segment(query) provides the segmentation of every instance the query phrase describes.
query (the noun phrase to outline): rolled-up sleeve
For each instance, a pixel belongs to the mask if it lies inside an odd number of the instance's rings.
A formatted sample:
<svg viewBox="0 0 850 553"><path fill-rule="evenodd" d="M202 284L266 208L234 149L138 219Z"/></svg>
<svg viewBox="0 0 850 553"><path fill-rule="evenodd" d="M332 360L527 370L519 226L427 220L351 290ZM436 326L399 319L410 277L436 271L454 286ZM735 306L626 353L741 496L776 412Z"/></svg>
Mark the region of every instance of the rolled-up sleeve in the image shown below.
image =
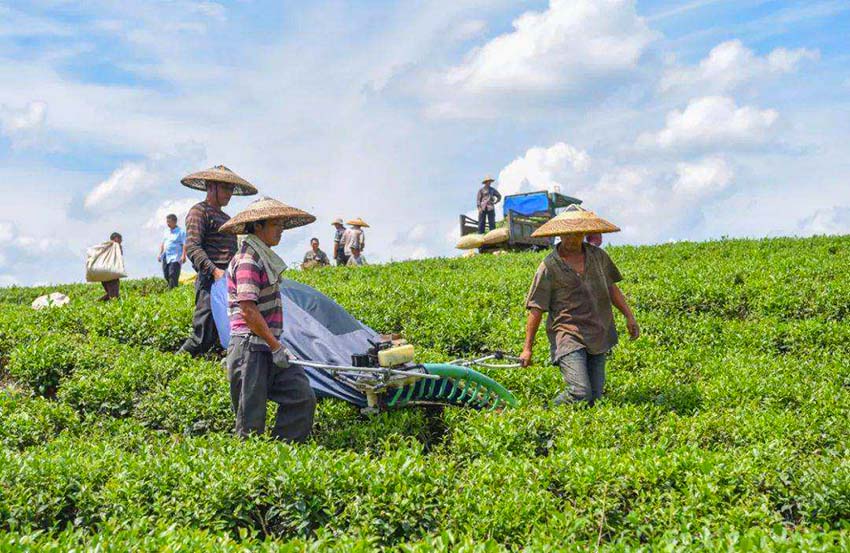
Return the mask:
<svg viewBox="0 0 850 553"><path fill-rule="evenodd" d="M534 277L526 299L526 309L537 309L545 312L549 311L551 300L551 278L547 269L544 264L541 264Z"/></svg>
<svg viewBox="0 0 850 553"><path fill-rule="evenodd" d="M619 270L606 251L600 250L602 257L602 262L603 270L609 287L610 286L624 279L623 278Z"/></svg>

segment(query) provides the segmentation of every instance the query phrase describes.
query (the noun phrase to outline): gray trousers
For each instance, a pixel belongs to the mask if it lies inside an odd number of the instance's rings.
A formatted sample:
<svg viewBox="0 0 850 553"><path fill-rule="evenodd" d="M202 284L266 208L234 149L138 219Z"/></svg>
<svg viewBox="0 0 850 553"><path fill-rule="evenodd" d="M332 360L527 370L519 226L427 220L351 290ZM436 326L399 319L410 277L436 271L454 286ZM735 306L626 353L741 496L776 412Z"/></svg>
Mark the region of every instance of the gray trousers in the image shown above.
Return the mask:
<svg viewBox="0 0 850 553"><path fill-rule="evenodd" d="M278 404L272 436L283 441L301 442L306 440L311 433L316 405L316 397L302 368L295 365L282 369L274 365L270 349L260 338L233 335L228 348L227 364L232 407L236 416L236 434L243 438L253 434L262 434L265 428L268 399Z"/></svg>
<svg viewBox="0 0 850 553"><path fill-rule="evenodd" d="M580 349L563 356L557 361L566 384L566 389L554 399L555 405L585 401L591 405L602 396L605 380L605 366L608 354L588 354L586 349Z"/></svg>
<svg viewBox="0 0 850 553"><path fill-rule="evenodd" d="M212 313L211 302L211 287L214 281L212 276L199 271L195 284L195 308L193 316L193 332L179 349L190 354L194 357L202 355L219 345L219 337Z"/></svg>

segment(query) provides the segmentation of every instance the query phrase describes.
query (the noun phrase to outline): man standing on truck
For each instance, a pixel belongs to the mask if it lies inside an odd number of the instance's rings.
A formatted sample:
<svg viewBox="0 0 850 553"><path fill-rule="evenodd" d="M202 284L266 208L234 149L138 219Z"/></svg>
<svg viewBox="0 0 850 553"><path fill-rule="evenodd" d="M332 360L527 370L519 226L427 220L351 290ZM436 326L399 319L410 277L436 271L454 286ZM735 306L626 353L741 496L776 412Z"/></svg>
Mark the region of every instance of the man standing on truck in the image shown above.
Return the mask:
<svg viewBox="0 0 850 553"><path fill-rule="evenodd" d="M225 276L225 271L237 248L236 235L221 233L219 228L231 218L222 211L233 195L257 195L257 188L224 166L216 166L206 170L190 174L180 181L184 186L206 192L206 199L192 207L186 216L186 252L197 274L195 285L195 309L193 319L193 333L178 350L197 357L210 350L219 340L212 314L210 291L214 282Z"/></svg>
<svg viewBox="0 0 850 553"><path fill-rule="evenodd" d="M548 221L533 233L533 237L560 236L560 242L538 267L525 302L528 312L525 343L520 359L523 366L530 366L535 336L541 322L543 312L548 312L546 330L550 345L550 360L553 365L559 366L567 387L555 400L555 405L585 401L591 405L602 396L605 379L605 367L607 355L618 341L612 310L612 304L625 316L630 339L637 339L641 332L625 297L616 284L622 279L619 270L604 250L583 241L587 234L595 233L618 232L619 227L574 204L556 217Z"/></svg>
<svg viewBox="0 0 850 553"><path fill-rule="evenodd" d="M502 198L501 194L494 188L490 185L494 182L494 179L488 175L482 181L483 186L479 190L477 196L478 220L478 228L479 234L485 234L485 222L491 231L495 229L495 206Z"/></svg>

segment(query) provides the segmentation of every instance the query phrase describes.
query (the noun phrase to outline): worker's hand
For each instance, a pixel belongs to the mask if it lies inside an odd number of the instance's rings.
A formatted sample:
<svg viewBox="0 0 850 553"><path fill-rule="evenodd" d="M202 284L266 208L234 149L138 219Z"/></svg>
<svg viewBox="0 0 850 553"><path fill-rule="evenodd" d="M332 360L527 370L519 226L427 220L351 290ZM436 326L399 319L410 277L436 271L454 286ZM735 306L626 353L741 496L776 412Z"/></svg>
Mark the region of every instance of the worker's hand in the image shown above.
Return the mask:
<svg viewBox="0 0 850 553"><path fill-rule="evenodd" d="M161 254L157 256L157 261L160 262L162 261L162 256Z"/></svg>
<svg viewBox="0 0 850 553"><path fill-rule="evenodd" d="M187 258L185 254L181 256L181 264L184 264L186 262Z"/></svg>
<svg viewBox="0 0 850 553"><path fill-rule="evenodd" d="M532 350L528 349L523 349L523 350L519 357L520 364L522 367L526 367L530 366L532 357Z"/></svg>
<svg viewBox="0 0 850 553"><path fill-rule="evenodd" d="M216 267L213 271L212 275L215 281L217 281L220 279L225 276L225 271L221 269L217 268Z"/></svg>
<svg viewBox="0 0 850 553"><path fill-rule="evenodd" d="M289 354L287 349L282 345L272 352L272 358L273 362L277 367L285 369L289 367Z"/></svg>
<svg viewBox="0 0 850 553"><path fill-rule="evenodd" d="M631 340L636 340L640 335L640 329L638 323L634 317L627 318L627 329Z"/></svg>

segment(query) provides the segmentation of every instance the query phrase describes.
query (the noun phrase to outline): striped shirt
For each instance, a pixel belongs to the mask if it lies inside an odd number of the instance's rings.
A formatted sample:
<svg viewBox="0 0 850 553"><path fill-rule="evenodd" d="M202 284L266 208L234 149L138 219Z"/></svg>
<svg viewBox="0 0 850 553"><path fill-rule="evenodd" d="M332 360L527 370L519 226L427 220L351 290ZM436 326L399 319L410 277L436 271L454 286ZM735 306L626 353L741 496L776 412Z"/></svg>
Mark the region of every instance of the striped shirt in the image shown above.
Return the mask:
<svg viewBox="0 0 850 553"><path fill-rule="evenodd" d="M186 217L186 252L196 272L211 275L214 269L226 267L236 251L237 244L235 235L220 233L219 229L230 217L220 209L212 206L206 201L202 201L191 208Z"/></svg>
<svg viewBox="0 0 850 553"><path fill-rule="evenodd" d="M227 270L228 302L228 314L230 321L231 335L248 335L252 333L245 321L239 302L246 301L255 302L261 315L266 322L272 334L277 337L281 336L283 325L283 317L282 302L279 287L279 282L271 285L266 271L257 252L247 242L243 242L239 251L233 258Z"/></svg>

